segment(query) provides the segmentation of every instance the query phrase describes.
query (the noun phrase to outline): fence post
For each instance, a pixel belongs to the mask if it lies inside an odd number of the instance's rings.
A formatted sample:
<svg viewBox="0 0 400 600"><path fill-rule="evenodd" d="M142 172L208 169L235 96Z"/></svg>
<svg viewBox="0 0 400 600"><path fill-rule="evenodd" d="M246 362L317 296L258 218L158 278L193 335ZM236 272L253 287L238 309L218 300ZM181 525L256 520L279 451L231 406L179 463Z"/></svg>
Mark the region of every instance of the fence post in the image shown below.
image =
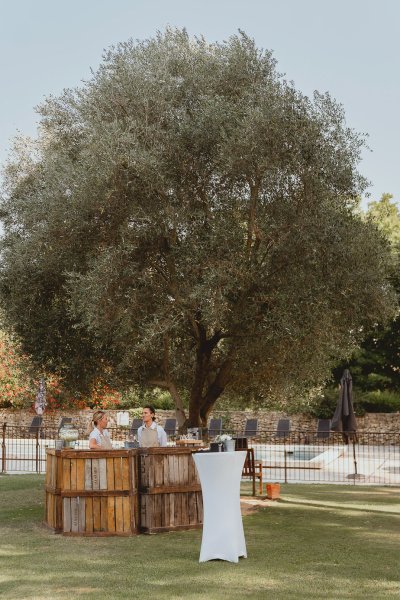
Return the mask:
<svg viewBox="0 0 400 600"><path fill-rule="evenodd" d="M39 442L40 428L38 427L36 431L36 473L38 474L40 473L39 464Z"/></svg>
<svg viewBox="0 0 400 600"><path fill-rule="evenodd" d="M3 423L2 440L2 473L6 473L6 431L7 423L5 422Z"/></svg>
<svg viewBox="0 0 400 600"><path fill-rule="evenodd" d="M287 456L286 445L286 441L284 441L284 480L286 484L287 482Z"/></svg>

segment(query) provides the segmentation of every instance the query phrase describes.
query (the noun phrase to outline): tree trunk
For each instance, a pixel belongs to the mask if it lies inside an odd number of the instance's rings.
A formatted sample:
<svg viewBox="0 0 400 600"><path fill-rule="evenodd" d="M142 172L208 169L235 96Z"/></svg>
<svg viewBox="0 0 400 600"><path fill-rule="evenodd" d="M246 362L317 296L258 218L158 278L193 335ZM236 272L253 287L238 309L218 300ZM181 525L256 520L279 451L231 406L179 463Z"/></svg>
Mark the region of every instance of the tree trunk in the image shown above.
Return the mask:
<svg viewBox="0 0 400 600"><path fill-rule="evenodd" d="M217 400L222 394L232 375L232 362L229 357L222 365L213 381L208 388L206 394L203 399L200 409L200 420L206 425L210 414Z"/></svg>
<svg viewBox="0 0 400 600"><path fill-rule="evenodd" d="M207 423L207 419L202 418L201 409L203 402L203 393L209 373L212 352L222 337L219 331L215 332L211 338L207 339L205 330L199 322L198 327L199 337L196 354L196 362L195 373L189 403L189 417L188 422L190 427L206 427Z"/></svg>
<svg viewBox="0 0 400 600"><path fill-rule="evenodd" d="M174 383L169 380L168 385L169 391L174 401L175 405L175 410L179 431L183 428L187 420L181 397Z"/></svg>

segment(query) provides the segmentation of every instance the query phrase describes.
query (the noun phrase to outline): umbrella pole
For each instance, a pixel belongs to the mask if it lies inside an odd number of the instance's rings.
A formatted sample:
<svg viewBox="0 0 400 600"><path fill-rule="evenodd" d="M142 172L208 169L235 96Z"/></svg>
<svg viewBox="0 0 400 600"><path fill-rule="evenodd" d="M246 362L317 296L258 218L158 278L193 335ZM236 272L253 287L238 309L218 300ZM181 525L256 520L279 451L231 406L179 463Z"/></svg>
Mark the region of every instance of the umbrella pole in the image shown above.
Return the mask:
<svg viewBox="0 0 400 600"><path fill-rule="evenodd" d="M354 471L354 476L357 477L357 464L355 446L355 436L352 436L353 450Z"/></svg>
<svg viewBox="0 0 400 600"><path fill-rule="evenodd" d="M355 473L347 475L347 478L356 480L357 479L363 479L365 476L362 474L358 474L357 465L356 453L355 444L357 439L356 435L352 435L353 452L354 472Z"/></svg>

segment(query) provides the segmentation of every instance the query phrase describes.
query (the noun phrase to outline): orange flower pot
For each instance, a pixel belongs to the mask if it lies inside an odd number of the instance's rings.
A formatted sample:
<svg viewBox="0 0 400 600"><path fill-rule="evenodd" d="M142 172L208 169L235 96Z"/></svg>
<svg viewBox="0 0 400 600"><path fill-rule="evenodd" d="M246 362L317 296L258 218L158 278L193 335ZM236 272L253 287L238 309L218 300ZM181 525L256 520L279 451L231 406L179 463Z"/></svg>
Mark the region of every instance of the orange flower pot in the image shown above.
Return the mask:
<svg viewBox="0 0 400 600"><path fill-rule="evenodd" d="M266 494L268 499L275 500L280 498L280 484L278 483L267 483L266 486Z"/></svg>

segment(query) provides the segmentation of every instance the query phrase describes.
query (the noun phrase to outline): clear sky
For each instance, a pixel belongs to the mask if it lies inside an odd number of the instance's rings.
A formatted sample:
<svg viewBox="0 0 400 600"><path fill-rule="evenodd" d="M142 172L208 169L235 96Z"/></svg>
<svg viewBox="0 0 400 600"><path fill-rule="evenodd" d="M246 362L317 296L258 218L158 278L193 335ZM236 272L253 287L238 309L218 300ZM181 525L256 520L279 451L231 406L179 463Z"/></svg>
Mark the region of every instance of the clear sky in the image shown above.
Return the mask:
<svg viewBox="0 0 400 600"><path fill-rule="evenodd" d="M129 38L142 39L150 37L167 25L185 27L191 35L204 35L208 41L222 41L241 28L254 39L259 47L273 50L280 71L304 93L310 95L314 90L329 91L345 108L348 125L361 132L368 133L371 152L364 153L361 171L372 183L370 190L372 198L377 199L385 192L393 194L396 201L400 201L400 170L399 166L400 122L399 114L400 100L400 0L0 0L0 164L6 160L11 139L19 130L22 134L35 135L37 121L34 107L50 94L57 95L66 87L75 87L90 76L90 68L96 69L101 61L103 49Z"/></svg>

